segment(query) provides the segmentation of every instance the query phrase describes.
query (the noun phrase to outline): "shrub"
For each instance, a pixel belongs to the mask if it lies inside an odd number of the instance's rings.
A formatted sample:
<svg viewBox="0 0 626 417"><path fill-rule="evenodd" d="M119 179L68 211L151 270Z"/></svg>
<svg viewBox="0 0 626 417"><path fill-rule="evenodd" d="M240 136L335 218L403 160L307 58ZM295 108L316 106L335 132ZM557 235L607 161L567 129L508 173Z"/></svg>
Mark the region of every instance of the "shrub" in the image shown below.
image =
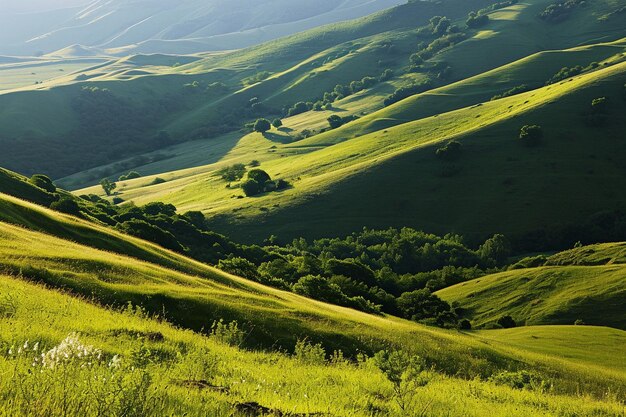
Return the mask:
<svg viewBox="0 0 626 417"><path fill-rule="evenodd" d="M326 363L326 352L321 343L315 344L310 343L307 339L301 339L297 341L294 350L294 357L300 362L304 364L313 365L320 365Z"/></svg>
<svg viewBox="0 0 626 417"><path fill-rule="evenodd" d="M258 119L255 123L253 127L254 131L262 133L264 133L270 130L271 128L271 124L268 119L261 118L263 119Z"/></svg>
<svg viewBox="0 0 626 417"><path fill-rule="evenodd" d="M464 319L459 322L459 329L462 330L470 330L472 329L472 325L470 321L468 319Z"/></svg>
<svg viewBox="0 0 626 417"><path fill-rule="evenodd" d="M489 378L490 381L500 385L504 385L514 389L529 389L533 390L538 389L544 391L549 385L536 373L522 370L517 372L504 371Z"/></svg>
<svg viewBox="0 0 626 417"><path fill-rule="evenodd" d="M44 175L40 174L34 174L29 180L30 183L50 193L56 192L56 187L50 178Z"/></svg>
<svg viewBox="0 0 626 417"><path fill-rule="evenodd" d="M233 321L226 323L222 318L218 321L214 321L211 327L210 337L215 339L222 343L232 346L241 347L245 339L245 335L244 331L240 329L237 321Z"/></svg>
<svg viewBox="0 0 626 417"><path fill-rule="evenodd" d="M131 171L127 174L123 175L119 177L119 181L124 181L134 179L142 177L141 176L138 172L134 171Z"/></svg>
<svg viewBox="0 0 626 417"><path fill-rule="evenodd" d="M257 195L263 192L263 189L261 185L255 180L250 179L241 184L241 187L245 195L249 197Z"/></svg>
<svg viewBox="0 0 626 417"><path fill-rule="evenodd" d="M453 140L444 146L437 149L436 152L436 156L441 159L447 160L451 160L456 159L460 156L462 146L460 142Z"/></svg>
<svg viewBox="0 0 626 417"><path fill-rule="evenodd" d="M486 25L489 21L489 16L485 14L478 14L475 12L470 12L466 21L466 24L468 28L477 28Z"/></svg>
<svg viewBox="0 0 626 417"><path fill-rule="evenodd" d="M342 117L337 115L331 115L327 120L331 129L335 129L342 126L344 122Z"/></svg>
<svg viewBox="0 0 626 417"><path fill-rule="evenodd" d="M166 182L167 181L159 177L156 177L154 180L149 183L149 185L156 185L161 184Z"/></svg>
<svg viewBox="0 0 626 417"><path fill-rule="evenodd" d="M304 102L297 102L293 107L289 109L287 115L290 116L295 116L295 115L303 113L309 110L310 110L310 108L308 104Z"/></svg>
<svg viewBox="0 0 626 417"><path fill-rule="evenodd" d="M59 200L54 202L50 205L50 209L71 215L80 216L80 208L78 204L73 198L63 197Z"/></svg>
<svg viewBox="0 0 626 417"><path fill-rule="evenodd" d="M225 167L219 170L217 173L223 180L228 181L236 181L240 180L244 176L246 172L246 168L244 164L236 164L229 166Z"/></svg>
<svg viewBox="0 0 626 417"><path fill-rule="evenodd" d="M507 329L508 328L513 328L517 326L517 325L514 319L509 315L506 315L501 317L497 320L497 324L503 328Z"/></svg>
<svg viewBox="0 0 626 417"><path fill-rule="evenodd" d="M118 205L124 202L125 200L123 198L119 197L114 197L112 200L113 204Z"/></svg>
<svg viewBox="0 0 626 417"><path fill-rule="evenodd" d="M578 326L585 325L585 322L581 319L577 319L576 321L575 319L574 325Z"/></svg>
<svg viewBox="0 0 626 417"><path fill-rule="evenodd" d="M531 90L529 86L525 84L521 85L517 86L510 89L498 95L493 96L491 99L492 101L495 100L515 95Z"/></svg>
<svg viewBox="0 0 626 417"><path fill-rule="evenodd" d="M272 125L276 128L278 129L279 128L282 126L283 126L282 120L278 118L277 118L273 120Z"/></svg>
<svg viewBox="0 0 626 417"><path fill-rule="evenodd" d="M256 265L251 262L247 259L239 257L231 257L231 258L220 260L217 266L217 268L225 272L259 282L261 281L261 277L259 273Z"/></svg>
<svg viewBox="0 0 626 417"><path fill-rule="evenodd" d="M524 125L520 130L519 138L524 145L529 146L535 146L542 142L543 136L543 131L541 127L537 125Z"/></svg>

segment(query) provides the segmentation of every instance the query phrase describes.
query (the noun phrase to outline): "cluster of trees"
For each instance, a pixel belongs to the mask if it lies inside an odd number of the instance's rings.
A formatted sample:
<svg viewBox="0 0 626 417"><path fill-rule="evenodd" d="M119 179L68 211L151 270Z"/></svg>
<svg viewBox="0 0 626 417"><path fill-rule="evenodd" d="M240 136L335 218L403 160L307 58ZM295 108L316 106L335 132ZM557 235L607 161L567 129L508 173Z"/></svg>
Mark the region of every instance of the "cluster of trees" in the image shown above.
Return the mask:
<svg viewBox="0 0 626 417"><path fill-rule="evenodd" d="M131 171L126 174L122 175L118 178L119 181L123 181L140 178L142 176L136 171Z"/></svg>
<svg viewBox="0 0 626 417"><path fill-rule="evenodd" d="M272 180L268 173L260 169L251 169L247 175L247 180L242 183L241 187L245 195L249 197L258 195L263 193L283 190L289 188L290 184L285 179Z"/></svg>
<svg viewBox="0 0 626 417"><path fill-rule="evenodd" d="M241 180L244 176L246 172L246 166L243 164L233 164L235 165L228 166L218 170L216 174L226 181L231 182L237 181Z"/></svg>
<svg viewBox="0 0 626 417"><path fill-rule="evenodd" d="M466 21L466 24L468 28L476 28L484 26L489 22L489 16L485 14L482 14L474 12L470 12Z"/></svg>
<svg viewBox="0 0 626 417"><path fill-rule="evenodd" d="M550 5L540 13L539 17L543 20L550 23L559 23L564 21L568 19L575 8L579 6L584 4L584 0L567 0L563 1L558 1Z"/></svg>
<svg viewBox="0 0 626 417"><path fill-rule="evenodd" d="M432 88L432 83L429 79L409 86L401 87L395 90L392 94L385 98L384 103L385 106L389 106L393 104L411 96L417 94L424 92Z"/></svg>
<svg viewBox="0 0 626 417"><path fill-rule="evenodd" d="M349 122L357 119L359 117L352 115L343 117L335 114L332 114L327 120L331 129L336 129Z"/></svg>
<svg viewBox="0 0 626 417"><path fill-rule="evenodd" d="M524 92L530 91L531 88L527 85L526 84L522 84L522 85L517 86L510 89L500 94L496 95L491 98L491 101L523 93Z"/></svg>

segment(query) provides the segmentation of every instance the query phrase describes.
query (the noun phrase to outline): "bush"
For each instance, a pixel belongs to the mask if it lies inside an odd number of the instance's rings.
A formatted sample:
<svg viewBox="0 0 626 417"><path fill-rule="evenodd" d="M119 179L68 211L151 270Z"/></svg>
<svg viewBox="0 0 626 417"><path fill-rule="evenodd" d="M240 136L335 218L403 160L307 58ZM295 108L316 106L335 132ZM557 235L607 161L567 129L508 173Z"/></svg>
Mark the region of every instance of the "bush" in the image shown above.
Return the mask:
<svg viewBox="0 0 626 417"><path fill-rule="evenodd" d="M227 323L222 319L218 321L214 321L211 327L210 337L230 346L241 347L245 339L245 333L239 327L237 321L234 321Z"/></svg>
<svg viewBox="0 0 626 417"><path fill-rule="evenodd" d="M276 128L278 129L279 128L282 126L283 126L282 120L278 118L277 118L273 120L272 125Z"/></svg>
<svg viewBox="0 0 626 417"><path fill-rule="evenodd" d="M34 174L29 180L30 183L50 193L56 192L56 187L50 178L44 175L40 174Z"/></svg>
<svg viewBox="0 0 626 417"><path fill-rule="evenodd" d="M294 350L294 357L300 362L304 364L313 365L323 365L326 361L326 352L321 343L315 344L310 343L307 339L301 339L297 341Z"/></svg>
<svg viewBox="0 0 626 417"><path fill-rule="evenodd" d="M134 171L131 171L127 174L123 175L119 177L119 181L124 181L134 179L142 177L141 176L138 172Z"/></svg>
<svg viewBox="0 0 626 417"><path fill-rule="evenodd" d="M503 385L515 389L545 390L549 385L536 373L522 370L517 372L504 371L489 378L489 381L499 385Z"/></svg>
<svg viewBox="0 0 626 417"><path fill-rule="evenodd" d="M156 177L154 180L149 183L149 185L156 185L161 184L166 182L167 181L159 177Z"/></svg>
<svg viewBox="0 0 626 417"><path fill-rule="evenodd" d="M271 177L264 170L258 169L254 169L249 171L248 175L248 179L254 180L258 182L259 184L263 185L267 182L271 180Z"/></svg>
<svg viewBox="0 0 626 417"><path fill-rule="evenodd" d="M331 129L335 129L342 126L344 122L342 117L337 115L332 115L327 119Z"/></svg>
<svg viewBox="0 0 626 417"><path fill-rule="evenodd" d="M542 142L543 136L543 131L541 127L537 125L524 125L520 130L519 138L525 146L535 146Z"/></svg>
<svg viewBox="0 0 626 417"><path fill-rule="evenodd" d="M245 195L249 197L257 195L263 192L263 187L255 180L248 180L241 184L241 187Z"/></svg>
<svg viewBox="0 0 626 417"><path fill-rule="evenodd" d="M267 119L261 118L263 119L258 119L255 123L253 129L257 132L264 133L270 130L272 125L271 124Z"/></svg>
<svg viewBox="0 0 626 417"><path fill-rule="evenodd" d="M517 326L517 324L513 318L509 315L508 315L500 317L497 321L497 324L503 328L505 329L509 328L513 328Z"/></svg>
<svg viewBox="0 0 626 417"><path fill-rule="evenodd" d="M64 213L76 216L80 216L80 208L78 204L73 198L64 197L59 200L54 202L50 205L50 209Z"/></svg>
<svg viewBox="0 0 626 417"><path fill-rule="evenodd" d="M246 172L246 168L244 164L236 164L229 166L225 167L219 170L217 173L223 180L228 181L236 181L240 180L244 176Z"/></svg>
<svg viewBox="0 0 626 417"><path fill-rule="evenodd" d="M457 159L460 155L462 146L460 142L453 140L444 146L437 149L436 152L436 156L441 159L448 160L452 160Z"/></svg>
<svg viewBox="0 0 626 417"><path fill-rule="evenodd" d="M464 319L459 322L459 329L462 330L470 330L472 329L472 325L470 321L468 319Z"/></svg>
<svg viewBox="0 0 626 417"><path fill-rule="evenodd" d="M310 110L310 108L308 104L304 102L297 102L293 107L289 109L287 115L290 116L294 116L305 112L309 110Z"/></svg>
<svg viewBox="0 0 626 417"><path fill-rule="evenodd" d="M475 12L470 12L466 21L466 24L468 28L477 28L486 25L489 21L489 16L485 14L478 14Z"/></svg>
<svg viewBox="0 0 626 417"><path fill-rule="evenodd" d="M112 200L113 204L118 205L124 202L125 200L123 198L119 197L114 197Z"/></svg>

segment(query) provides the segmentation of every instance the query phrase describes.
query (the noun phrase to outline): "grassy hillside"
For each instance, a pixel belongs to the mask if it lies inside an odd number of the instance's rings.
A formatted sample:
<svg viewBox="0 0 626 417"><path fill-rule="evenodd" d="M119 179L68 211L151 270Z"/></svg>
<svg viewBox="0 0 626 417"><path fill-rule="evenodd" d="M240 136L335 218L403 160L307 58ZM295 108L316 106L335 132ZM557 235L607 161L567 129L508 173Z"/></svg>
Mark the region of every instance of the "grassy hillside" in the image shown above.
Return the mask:
<svg viewBox="0 0 626 417"><path fill-rule="evenodd" d="M181 415L198 416L247 415L243 403L256 402L262 407L296 415L327 413L337 416L370 416L373 409L391 416L407 415L398 406L398 400L413 404L434 416L454 414L472 416L544 416L572 414L583 416L618 415L624 406L611 397L599 401L586 397L557 395L539 390L521 390L478 380L469 381L429 372L419 374L422 387L398 397L389 381L372 361L356 365L341 361L325 364L318 355L301 355L294 357L278 353L251 352L228 346L218 337L206 337L172 327L165 323L145 318L140 311L130 310L119 312L102 309L82 300L3 275L0 279L1 337L0 369L7 377L0 382L0 395L11 400L3 402L0 413L4 415L56 415L66 412L88 416L97 415L97 410L106 410L107 415ZM85 368L85 359L76 356L72 348L60 348L61 353L68 353L72 361L58 363L52 367L32 363L32 358L42 352L45 358L51 358L49 351L69 337L75 348L99 349L85 358L92 364ZM600 350L600 339L607 340L607 336L619 344L621 335L608 335L601 329L588 329L585 336L594 341L588 352L595 356ZM605 368L600 355L596 363L587 367L605 376L619 371ZM546 356L555 361L564 354L562 350L556 356L550 353ZM514 329L501 336L516 337ZM565 330L554 328L553 337ZM586 356L583 361L596 361L595 357ZM492 338L499 338L499 332L492 332ZM606 353L622 354L608 349Z"/></svg>
<svg viewBox="0 0 626 417"><path fill-rule="evenodd" d="M239 240L258 241L272 234L287 240L298 236L313 237L346 234L366 226L376 228L407 226L442 233L453 231L479 239L497 232L516 237L526 245L553 246L571 245L582 238L574 234L558 236L571 242L560 241L551 235L525 237L529 232L539 229L566 227L575 223L583 223L599 210L618 210L625 206L621 196L623 173L617 157L626 151L620 138L626 122L622 117L626 104L622 98L626 63L616 63L566 81L514 96L487 102L387 128L328 146L322 146L323 135L295 143L280 144L274 131L269 135L251 134L241 139L233 150L215 164L161 175L167 182L156 186L145 187L155 177L147 177L122 183L119 192L122 198L136 202L161 201L171 202L183 210L201 210L210 216L212 227ZM236 162L247 163L256 158L272 177L288 179L294 186L290 190L240 200L241 190L227 186L215 173L217 169ZM585 118L590 111L592 99L606 96L610 104L606 125L589 127ZM528 123L543 126L544 136L542 145L526 148L518 139L520 128ZM435 150L452 139L461 142L462 150L457 160L445 161L435 156ZM102 193L95 187L78 192Z"/></svg>
<svg viewBox="0 0 626 417"><path fill-rule="evenodd" d="M449 302L458 302L466 310L466 314L478 326L495 323L501 316L510 315L521 325L554 324L573 324L577 319L592 325L602 325L625 329L626 325L622 312L626 297L626 289L624 285L626 277L626 269L618 265L613 266L570 266L515 270L489 276L453 286L437 292L440 297Z"/></svg>
<svg viewBox="0 0 626 417"><path fill-rule="evenodd" d="M613 243L579 247L547 257L546 266L538 268L512 270L463 283L438 291L437 295L450 302L456 302L463 306L466 315L478 326L491 325L504 315L511 315L520 325L553 324L573 324L577 319L588 325L601 325L624 329L626 325L622 312L626 297L626 270L623 266L624 262L624 243Z"/></svg>

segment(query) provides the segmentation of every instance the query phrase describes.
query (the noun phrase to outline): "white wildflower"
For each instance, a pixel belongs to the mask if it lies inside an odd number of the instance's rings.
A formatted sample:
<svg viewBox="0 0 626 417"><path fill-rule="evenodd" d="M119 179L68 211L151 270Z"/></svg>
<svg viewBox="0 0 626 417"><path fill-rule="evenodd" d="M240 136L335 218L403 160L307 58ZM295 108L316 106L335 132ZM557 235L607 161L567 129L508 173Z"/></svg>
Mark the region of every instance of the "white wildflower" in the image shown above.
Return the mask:
<svg viewBox="0 0 626 417"><path fill-rule="evenodd" d="M84 345L79 341L78 337L74 332L66 337L61 343L42 355L42 361L44 366L51 368L53 368L58 365L75 361L88 363L92 362L94 358L100 357L101 351L92 346Z"/></svg>

